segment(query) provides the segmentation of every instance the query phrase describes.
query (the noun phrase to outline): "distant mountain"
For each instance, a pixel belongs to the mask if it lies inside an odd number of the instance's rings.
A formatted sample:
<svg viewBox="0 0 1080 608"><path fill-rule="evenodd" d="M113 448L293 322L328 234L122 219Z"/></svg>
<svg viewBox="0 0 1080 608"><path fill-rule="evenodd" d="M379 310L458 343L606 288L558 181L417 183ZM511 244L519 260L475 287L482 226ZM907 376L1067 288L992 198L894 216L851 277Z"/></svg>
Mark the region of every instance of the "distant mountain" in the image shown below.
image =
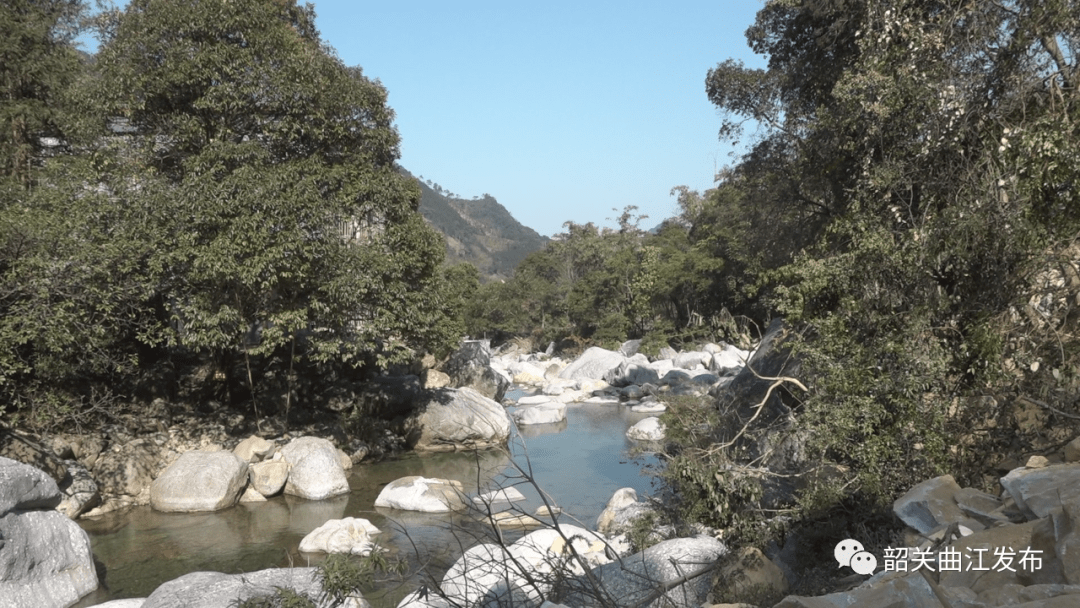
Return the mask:
<svg viewBox="0 0 1080 608"><path fill-rule="evenodd" d="M469 262L477 266L483 280L509 279L514 269L527 255L544 247L549 239L521 224L493 197L487 194L472 200L459 198L434 183L430 185L418 179L422 190L420 211L425 220L445 236L447 247L447 258L449 263Z"/></svg>

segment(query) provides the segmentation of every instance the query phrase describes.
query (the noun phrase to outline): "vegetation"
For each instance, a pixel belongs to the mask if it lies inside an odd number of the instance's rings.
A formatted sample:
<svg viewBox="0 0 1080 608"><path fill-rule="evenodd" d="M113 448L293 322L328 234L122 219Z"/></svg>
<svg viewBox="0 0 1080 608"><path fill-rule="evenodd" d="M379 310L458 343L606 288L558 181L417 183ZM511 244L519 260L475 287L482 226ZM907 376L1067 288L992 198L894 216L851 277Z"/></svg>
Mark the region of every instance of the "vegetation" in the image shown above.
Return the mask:
<svg viewBox="0 0 1080 608"><path fill-rule="evenodd" d="M227 399L267 407L290 406L298 377L360 373L450 348L460 337L461 286L450 284L461 271L442 270L443 243L418 215L418 184L397 170L398 138L382 86L340 62L315 30L313 9L290 2L190 2L132 1L125 10L102 13L95 21L103 44L94 62L81 62L71 44L85 6L79 2L38 0L4 7L4 84L0 221L0 399L21 422L45 429L87 412L112 413L100 395L137 396L175 392L183 378L209 366L209 377L224 377Z"/></svg>

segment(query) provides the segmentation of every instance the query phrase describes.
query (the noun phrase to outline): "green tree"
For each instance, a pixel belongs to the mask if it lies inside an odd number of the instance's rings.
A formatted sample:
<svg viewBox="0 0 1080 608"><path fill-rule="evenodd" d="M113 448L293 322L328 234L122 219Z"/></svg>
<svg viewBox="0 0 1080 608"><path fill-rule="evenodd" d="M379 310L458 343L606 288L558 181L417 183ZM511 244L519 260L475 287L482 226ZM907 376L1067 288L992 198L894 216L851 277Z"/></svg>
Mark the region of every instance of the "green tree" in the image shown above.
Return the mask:
<svg viewBox="0 0 1080 608"><path fill-rule="evenodd" d="M98 94L125 146L125 166L140 168L136 180L123 179L120 171L104 176L115 196L146 208L155 254L146 262L155 274L162 313L161 335L169 343L213 356L227 367L241 357L249 384L254 391L259 362L275 354L288 359L302 355L313 361L381 365L402 360L416 350L445 348L447 317L443 311L445 283L437 271L444 255L439 237L418 217L419 187L395 169L399 140L383 86L337 60L316 32L313 8L290 1L248 0L212 2L135 0L102 27L106 37L97 63L100 74Z"/></svg>

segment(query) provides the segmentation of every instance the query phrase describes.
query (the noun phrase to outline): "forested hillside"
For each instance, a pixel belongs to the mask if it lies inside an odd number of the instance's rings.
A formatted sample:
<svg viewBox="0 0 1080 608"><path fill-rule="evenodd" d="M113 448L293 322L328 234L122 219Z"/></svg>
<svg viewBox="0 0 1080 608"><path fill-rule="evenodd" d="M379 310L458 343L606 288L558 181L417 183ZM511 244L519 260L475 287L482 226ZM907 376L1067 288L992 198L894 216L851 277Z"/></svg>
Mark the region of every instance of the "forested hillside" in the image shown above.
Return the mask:
<svg viewBox="0 0 1080 608"><path fill-rule="evenodd" d="M445 237L448 263L470 263L476 267L484 280L510 278L515 267L529 254L542 248L549 239L520 224L495 198L488 194L470 199L460 198L430 180L417 179L421 189L420 214Z"/></svg>

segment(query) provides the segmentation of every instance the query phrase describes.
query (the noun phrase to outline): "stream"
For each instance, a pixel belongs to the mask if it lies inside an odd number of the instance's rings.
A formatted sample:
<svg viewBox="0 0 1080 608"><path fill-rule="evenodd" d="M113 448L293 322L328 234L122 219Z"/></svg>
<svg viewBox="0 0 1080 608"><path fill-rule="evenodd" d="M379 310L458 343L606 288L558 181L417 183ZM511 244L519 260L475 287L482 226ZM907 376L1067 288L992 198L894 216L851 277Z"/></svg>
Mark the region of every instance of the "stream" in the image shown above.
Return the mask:
<svg viewBox="0 0 1080 608"><path fill-rule="evenodd" d="M94 555L105 568L105 585L75 605L82 608L113 599L145 597L164 582L194 571L247 572L275 567L317 565L325 556L298 553L297 547L304 536L329 519L365 517L381 530L377 542L410 565L408 575L378 582L363 594L374 608L391 608L426 579L418 570L424 565L435 577L440 575L469 547L492 537L491 528L468 514L429 514L372 507L383 486L398 478L413 475L460 480L468 493L522 481L514 464L531 473L553 503L564 509L559 521L591 528L613 493L621 487L633 487L642 495L649 493L652 481L643 469L658 464L658 457L648 454L631 457L633 442L625 437L626 429L649 414L634 414L622 405L568 404L566 421L559 424L526 426L511 440L510 453L500 450L466 453L411 454L399 459L358 465L348 472L352 493L321 502L280 495L262 503L245 503L219 512L186 514L161 513L144 506L90 520L78 520L90 536ZM527 500L513 505L529 514L542 504L538 493L529 483L516 483ZM507 534L508 543L521 532Z"/></svg>

